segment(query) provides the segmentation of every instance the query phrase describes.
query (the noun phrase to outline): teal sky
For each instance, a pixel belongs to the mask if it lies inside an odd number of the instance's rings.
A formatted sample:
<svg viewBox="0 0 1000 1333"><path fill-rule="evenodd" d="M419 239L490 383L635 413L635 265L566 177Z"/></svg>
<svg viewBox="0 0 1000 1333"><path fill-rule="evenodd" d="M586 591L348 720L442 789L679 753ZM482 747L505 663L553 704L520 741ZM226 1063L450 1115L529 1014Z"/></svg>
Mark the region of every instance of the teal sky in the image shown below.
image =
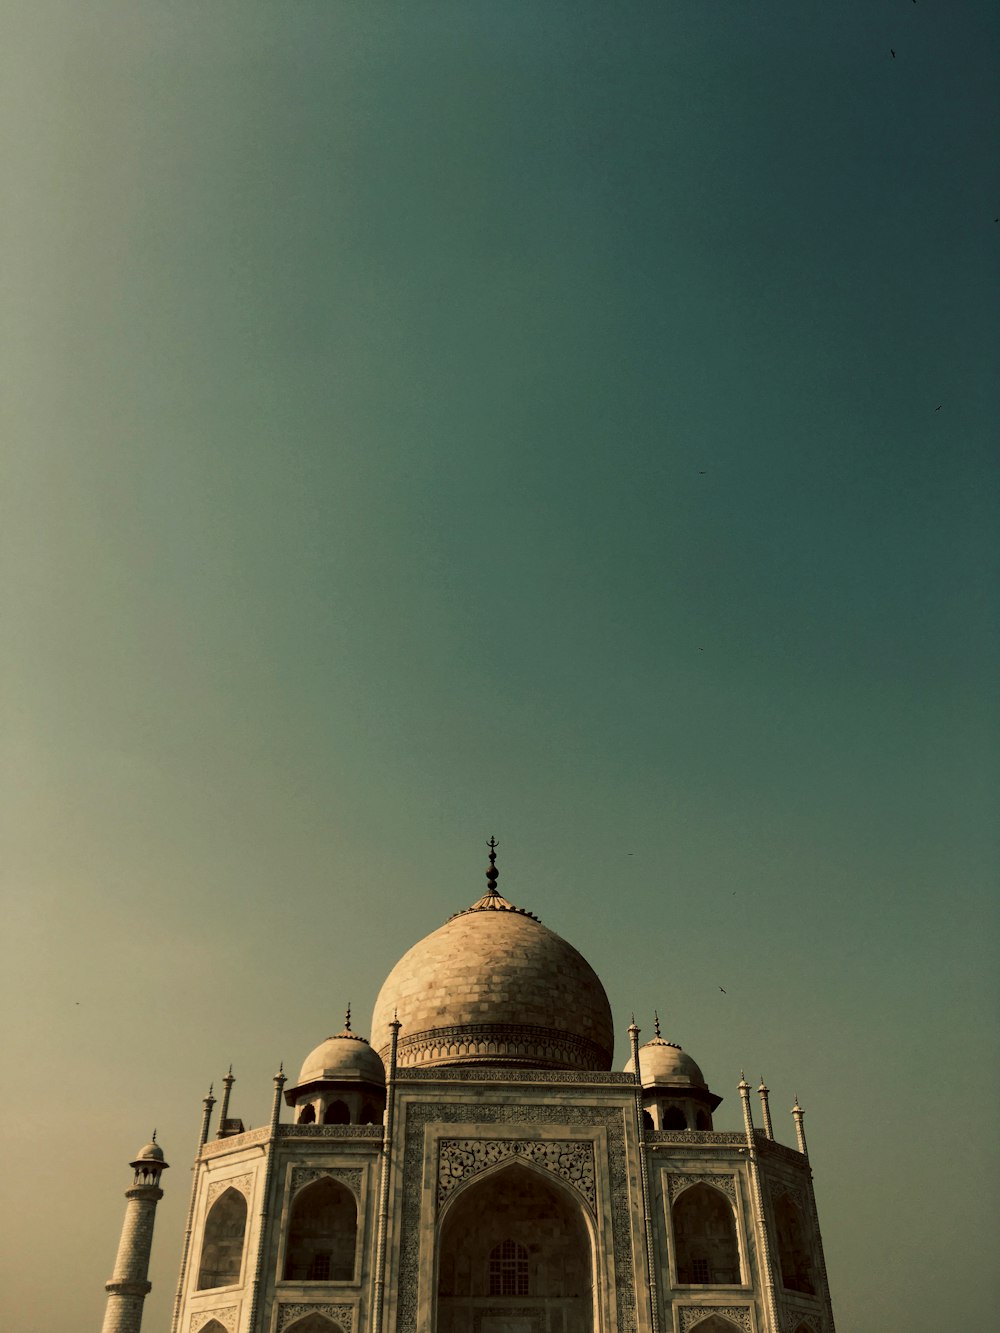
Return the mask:
<svg viewBox="0 0 1000 1333"><path fill-rule="evenodd" d="M396 958L482 890L487 837L499 837L500 888L582 949L607 985L622 1042L631 1009L650 1034L653 1006L725 1099L717 1124L736 1126L739 1069L768 1078L780 1138L796 1092L803 1104L840 1333L986 1328L995 1320L997 1033L997 581L998 13L984 0L596 4L10 0L0 21L5 165L2 270L3 867L5 902L5 1322L24 1333L99 1327L135 1150L156 1124L169 1159L144 1328L167 1329L203 1094L235 1063L234 1111L261 1124L279 1059L293 1071L353 1002L359 1030Z"/></svg>

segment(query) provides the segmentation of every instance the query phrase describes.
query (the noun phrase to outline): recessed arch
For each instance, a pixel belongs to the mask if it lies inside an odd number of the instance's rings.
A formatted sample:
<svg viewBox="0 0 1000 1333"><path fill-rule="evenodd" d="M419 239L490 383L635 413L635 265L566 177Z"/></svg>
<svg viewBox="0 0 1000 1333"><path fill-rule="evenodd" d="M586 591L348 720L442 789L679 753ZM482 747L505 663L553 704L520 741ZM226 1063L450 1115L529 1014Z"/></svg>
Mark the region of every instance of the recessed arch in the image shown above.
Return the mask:
<svg viewBox="0 0 1000 1333"><path fill-rule="evenodd" d="M302 1188L293 1200L288 1228L284 1272L284 1280L307 1281L350 1281L354 1277L357 1240L357 1203L354 1195L345 1185L329 1176L323 1176Z"/></svg>
<svg viewBox="0 0 1000 1333"><path fill-rule="evenodd" d="M670 1131L682 1131L688 1129L688 1123L687 1118L684 1112L680 1107L674 1106L670 1106L666 1108L663 1117L663 1129Z"/></svg>
<svg viewBox="0 0 1000 1333"><path fill-rule="evenodd" d="M230 1186L213 1202L206 1219L198 1281L198 1290L234 1285L240 1281L247 1215L247 1200L243 1193Z"/></svg>
<svg viewBox="0 0 1000 1333"><path fill-rule="evenodd" d="M796 1326L794 1333L814 1333L814 1331L810 1325L804 1322L802 1322Z"/></svg>
<svg viewBox="0 0 1000 1333"><path fill-rule="evenodd" d="M298 1119L298 1124L310 1124L315 1123L316 1119L315 1107L311 1103L307 1103L301 1110Z"/></svg>
<svg viewBox="0 0 1000 1333"><path fill-rule="evenodd" d="M814 1295L816 1291L806 1229L800 1209L790 1195L785 1193L775 1203L775 1218L782 1285L786 1289Z"/></svg>
<svg viewBox="0 0 1000 1333"><path fill-rule="evenodd" d="M198 1330L198 1333L227 1333L225 1327L217 1320L213 1318L209 1320Z"/></svg>
<svg viewBox="0 0 1000 1333"><path fill-rule="evenodd" d="M465 1333L474 1326L475 1314L487 1300L491 1311L515 1313L522 1322L534 1318L540 1327L560 1326L575 1333L593 1333L595 1326L595 1251L593 1226L585 1200L559 1178L516 1156L481 1172L458 1189L447 1201L438 1225L436 1333Z"/></svg>
<svg viewBox="0 0 1000 1333"><path fill-rule="evenodd" d="M324 1124L348 1124L351 1120L350 1110L346 1103L339 1099L331 1102L326 1107L323 1118Z"/></svg>
<svg viewBox="0 0 1000 1333"><path fill-rule="evenodd" d="M672 1224L678 1284L738 1285L740 1281L739 1251L733 1205L728 1197L714 1186L700 1182L683 1190L677 1197L671 1209Z"/></svg>

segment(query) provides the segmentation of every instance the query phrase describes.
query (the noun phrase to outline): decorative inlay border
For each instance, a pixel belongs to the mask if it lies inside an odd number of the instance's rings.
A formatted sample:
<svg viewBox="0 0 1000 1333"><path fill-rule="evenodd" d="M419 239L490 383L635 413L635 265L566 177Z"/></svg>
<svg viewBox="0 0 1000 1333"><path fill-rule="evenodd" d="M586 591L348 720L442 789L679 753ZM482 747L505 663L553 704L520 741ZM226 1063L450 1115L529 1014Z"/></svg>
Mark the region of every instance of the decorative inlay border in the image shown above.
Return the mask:
<svg viewBox="0 0 1000 1333"><path fill-rule="evenodd" d="M687 1333L702 1321L713 1315L719 1316L731 1322L746 1333L753 1333L752 1312L750 1306L722 1305L697 1305L679 1307L681 1333Z"/></svg>
<svg viewBox="0 0 1000 1333"><path fill-rule="evenodd" d="M277 1333L281 1333L294 1321L311 1314L320 1314L334 1321L341 1326L345 1333L354 1333L355 1319L355 1311L353 1305L313 1302L297 1302L278 1305Z"/></svg>
<svg viewBox="0 0 1000 1333"><path fill-rule="evenodd" d="M213 1320L218 1321L230 1333L235 1333L239 1308L236 1304L218 1309L207 1309L199 1311L191 1315L189 1327L191 1333L199 1333L209 1323Z"/></svg>
<svg viewBox="0 0 1000 1333"><path fill-rule="evenodd" d="M599 1069L610 1062L610 1053L589 1037L536 1025L499 1023L463 1023L427 1029L405 1035L398 1041L397 1062L402 1070L413 1064L423 1065L426 1060L473 1059L520 1061L550 1060L558 1065L588 1070ZM378 1052L384 1061L388 1057L389 1049L388 1044Z"/></svg>
<svg viewBox="0 0 1000 1333"><path fill-rule="evenodd" d="M278 1136L283 1138L296 1137L308 1138L319 1137L377 1140L381 1140L383 1136L383 1124L370 1125L336 1124L296 1124L283 1124L278 1126Z"/></svg>
<svg viewBox="0 0 1000 1333"><path fill-rule="evenodd" d="M325 1176L343 1184L352 1191L356 1199L360 1200L363 1171L359 1168L313 1167L294 1167L291 1174L291 1193L295 1193L306 1184Z"/></svg>
<svg viewBox="0 0 1000 1333"><path fill-rule="evenodd" d="M606 1131L611 1199L612 1240L617 1312L616 1333L637 1333L637 1312L631 1246L628 1167L625 1142L625 1111L622 1107L574 1106L532 1104L493 1105L449 1103L410 1104L406 1108L406 1131L402 1173L403 1183L396 1333L417 1333L417 1308L420 1255L420 1214L425 1132L429 1123L472 1123L569 1124L581 1129L603 1127Z"/></svg>
<svg viewBox="0 0 1000 1333"><path fill-rule="evenodd" d="M692 1144L712 1146L737 1146L746 1148L746 1134L729 1131L701 1131L691 1130L673 1131L655 1130L647 1133L646 1139L648 1145L667 1144Z"/></svg>
<svg viewBox="0 0 1000 1333"><path fill-rule="evenodd" d="M725 1193L733 1205L736 1206L736 1185L734 1176L718 1173L678 1174L668 1174L669 1195L671 1204L681 1192L690 1186L698 1184L705 1184L718 1189Z"/></svg>
<svg viewBox="0 0 1000 1333"><path fill-rule="evenodd" d="M558 1176L582 1194L592 1210L596 1210L596 1192L593 1141L557 1140L474 1139L441 1140L438 1147L437 1206L441 1206L457 1186L491 1166L515 1156L523 1158Z"/></svg>
<svg viewBox="0 0 1000 1333"><path fill-rule="evenodd" d="M520 1084L563 1082L567 1083L609 1086L635 1086L633 1075L615 1071L593 1070L551 1070L505 1066L501 1067L482 1066L468 1067L443 1067L421 1067L401 1069L397 1076L397 1085L413 1081L498 1082L515 1085ZM745 1136L737 1135L742 1141Z"/></svg>
<svg viewBox="0 0 1000 1333"><path fill-rule="evenodd" d="M248 1130L241 1134L228 1136L221 1139L216 1139L205 1143L200 1150L199 1158L211 1157L256 1144L266 1142L270 1136L270 1128L266 1126L252 1130Z"/></svg>
<svg viewBox="0 0 1000 1333"><path fill-rule="evenodd" d="M252 1189L253 1177L252 1173L212 1181L208 1186L206 1207L211 1207L215 1199L228 1188L234 1188L243 1193L248 1202Z"/></svg>

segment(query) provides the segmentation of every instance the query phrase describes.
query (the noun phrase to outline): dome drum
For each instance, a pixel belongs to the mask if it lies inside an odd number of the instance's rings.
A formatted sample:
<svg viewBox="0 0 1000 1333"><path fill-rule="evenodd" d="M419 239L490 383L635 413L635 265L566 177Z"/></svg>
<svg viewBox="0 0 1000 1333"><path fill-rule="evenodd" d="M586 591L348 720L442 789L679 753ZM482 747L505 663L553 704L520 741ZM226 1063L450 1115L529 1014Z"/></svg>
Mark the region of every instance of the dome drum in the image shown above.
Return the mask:
<svg viewBox="0 0 1000 1333"><path fill-rule="evenodd" d="M482 1023L436 1028L400 1036L397 1053L397 1063L400 1068L464 1064L495 1064L539 1068L588 1071L603 1068L607 1058L605 1050L595 1042L557 1029L531 1025Z"/></svg>

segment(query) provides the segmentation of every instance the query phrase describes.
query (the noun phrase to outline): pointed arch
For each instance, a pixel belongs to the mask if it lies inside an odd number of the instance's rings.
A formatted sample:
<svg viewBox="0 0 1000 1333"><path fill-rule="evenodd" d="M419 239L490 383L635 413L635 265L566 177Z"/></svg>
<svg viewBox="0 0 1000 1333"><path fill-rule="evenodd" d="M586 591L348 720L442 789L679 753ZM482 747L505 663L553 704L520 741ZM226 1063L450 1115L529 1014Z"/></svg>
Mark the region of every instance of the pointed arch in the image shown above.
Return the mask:
<svg viewBox="0 0 1000 1333"><path fill-rule="evenodd" d="M717 1313L713 1313L696 1323L691 1330L691 1333L733 1333L734 1328L740 1328L735 1319L731 1320Z"/></svg>
<svg viewBox="0 0 1000 1333"><path fill-rule="evenodd" d="M595 1328L596 1271L594 1227L586 1201L560 1178L516 1155L483 1171L454 1191L442 1210L438 1226L435 1329L440 1333L466 1333L474 1324L475 1314L487 1300L491 1311L516 1313L519 1320L539 1321L539 1327L558 1327L589 1333Z"/></svg>
<svg viewBox="0 0 1000 1333"><path fill-rule="evenodd" d="M208 1320L198 1331L198 1333L227 1333L225 1327L217 1320L213 1318Z"/></svg>
<svg viewBox="0 0 1000 1333"><path fill-rule="evenodd" d="M814 1333L814 1331L810 1325L803 1321L796 1326L794 1333Z"/></svg>
<svg viewBox="0 0 1000 1333"><path fill-rule="evenodd" d="M213 1203L206 1217L198 1281L198 1290L234 1285L240 1282L247 1216L247 1201L244 1193L230 1186Z"/></svg>
<svg viewBox="0 0 1000 1333"><path fill-rule="evenodd" d="M790 1195L785 1193L775 1203L775 1218L782 1285L786 1289L812 1295L816 1294L812 1262L805 1224L800 1209Z"/></svg>
<svg viewBox="0 0 1000 1333"><path fill-rule="evenodd" d="M346 1103L339 1099L331 1102L326 1107L323 1118L323 1124L348 1124L351 1120L350 1110Z"/></svg>
<svg viewBox="0 0 1000 1333"><path fill-rule="evenodd" d="M293 1200L288 1228L284 1272L285 1280L308 1281L349 1281L353 1279L356 1265L357 1231L357 1203L354 1195L346 1186L329 1176L323 1176L301 1189Z"/></svg>
<svg viewBox="0 0 1000 1333"><path fill-rule="evenodd" d="M740 1262L734 1210L731 1201L719 1190L710 1185L700 1182L682 1191L677 1197L671 1209L672 1224L678 1284L738 1285L740 1281Z"/></svg>
<svg viewBox="0 0 1000 1333"><path fill-rule="evenodd" d="M298 1124L311 1124L316 1122L316 1114L315 1109L312 1103L308 1103L301 1108L298 1120Z"/></svg>
<svg viewBox="0 0 1000 1333"><path fill-rule="evenodd" d="M685 1113L680 1107L674 1106L670 1106L665 1109L663 1120L663 1129L671 1131L682 1131L688 1129L688 1122Z"/></svg>

